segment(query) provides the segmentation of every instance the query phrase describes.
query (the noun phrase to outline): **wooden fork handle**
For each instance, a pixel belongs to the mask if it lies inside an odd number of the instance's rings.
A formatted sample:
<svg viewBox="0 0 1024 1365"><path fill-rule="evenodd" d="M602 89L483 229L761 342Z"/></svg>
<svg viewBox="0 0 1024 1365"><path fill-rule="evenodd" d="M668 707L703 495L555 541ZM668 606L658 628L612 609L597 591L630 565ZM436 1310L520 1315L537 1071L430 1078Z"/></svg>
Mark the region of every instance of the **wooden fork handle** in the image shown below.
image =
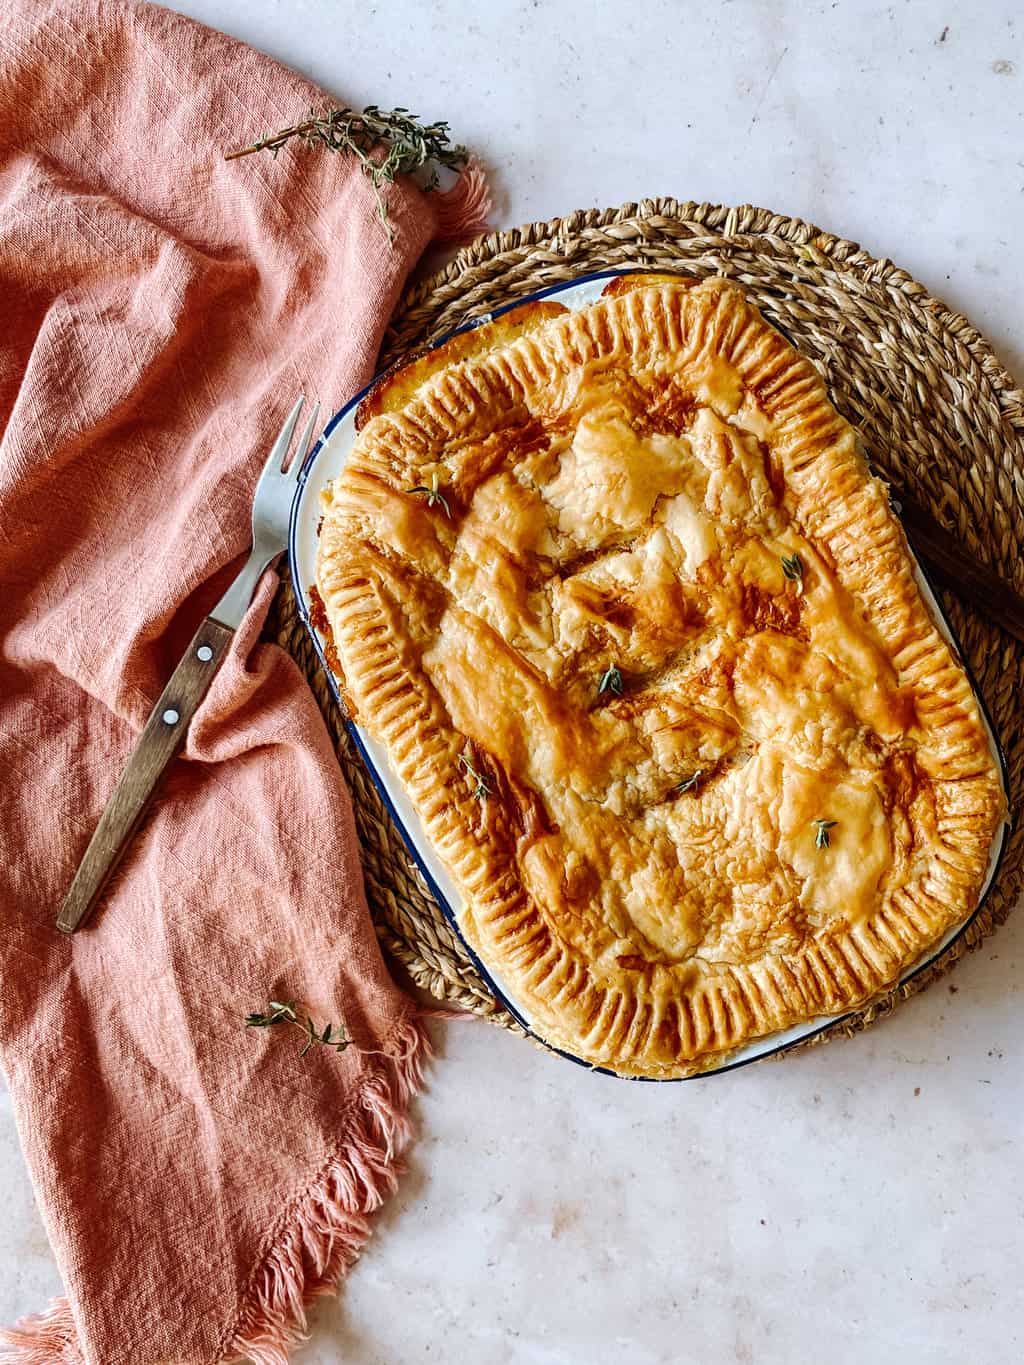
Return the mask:
<svg viewBox="0 0 1024 1365"><path fill-rule="evenodd" d="M184 743L188 727L224 657L235 631L208 617L201 624L157 702L108 801L57 916L57 928L70 935L86 921L133 836L164 773Z"/></svg>

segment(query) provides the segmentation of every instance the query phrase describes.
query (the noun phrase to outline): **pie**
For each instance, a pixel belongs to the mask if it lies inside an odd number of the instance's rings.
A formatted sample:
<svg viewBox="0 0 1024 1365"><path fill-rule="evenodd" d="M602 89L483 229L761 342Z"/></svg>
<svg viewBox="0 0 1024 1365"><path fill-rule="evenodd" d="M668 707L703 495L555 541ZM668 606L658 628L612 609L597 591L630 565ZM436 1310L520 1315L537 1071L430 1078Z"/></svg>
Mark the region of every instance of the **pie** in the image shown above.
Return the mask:
<svg viewBox="0 0 1024 1365"><path fill-rule="evenodd" d="M900 523L815 371L730 282L634 274L617 278L596 303L572 312L551 299L523 306L386 376L363 402L345 472L324 490L317 574L322 622L352 715L383 743L431 842L465 900L459 923L468 941L542 1039L594 1064L627 1074L671 1078L707 1068L747 1041L861 1004L881 992L977 906L1004 803L1001 775L969 680L922 599Z"/></svg>

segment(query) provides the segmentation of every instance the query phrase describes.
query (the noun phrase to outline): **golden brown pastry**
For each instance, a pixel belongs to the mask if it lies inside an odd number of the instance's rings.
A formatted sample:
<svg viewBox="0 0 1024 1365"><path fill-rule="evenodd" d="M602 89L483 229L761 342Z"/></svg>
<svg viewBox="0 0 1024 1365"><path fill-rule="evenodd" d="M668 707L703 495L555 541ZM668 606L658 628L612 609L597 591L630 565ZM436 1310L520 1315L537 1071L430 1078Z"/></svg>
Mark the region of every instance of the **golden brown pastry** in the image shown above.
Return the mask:
<svg viewBox="0 0 1024 1365"><path fill-rule="evenodd" d="M381 740L466 903L462 929L545 1040L622 1073L672 1077L707 1067L749 1039L865 1002L975 908L1003 805L1001 780L969 681L921 600L902 531L815 371L728 282L637 275L617 280L600 302L572 313L551 302L527 306L412 363L370 394L345 473L325 491L317 577L348 697L358 720Z"/></svg>

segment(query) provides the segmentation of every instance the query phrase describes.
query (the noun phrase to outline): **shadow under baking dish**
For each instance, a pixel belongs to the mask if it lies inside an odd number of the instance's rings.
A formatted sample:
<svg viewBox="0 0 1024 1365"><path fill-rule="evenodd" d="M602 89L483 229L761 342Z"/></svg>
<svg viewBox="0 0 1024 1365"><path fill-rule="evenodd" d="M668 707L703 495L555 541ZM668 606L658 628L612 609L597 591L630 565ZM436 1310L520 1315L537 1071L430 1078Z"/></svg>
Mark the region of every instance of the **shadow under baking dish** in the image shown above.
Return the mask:
<svg viewBox="0 0 1024 1365"><path fill-rule="evenodd" d="M695 1080L731 1071L805 1042L843 1020L855 1017L864 1007L829 1016L821 1016L733 1049L721 1065L683 1077L624 1076L608 1067L597 1066L563 1049L555 1048L533 1029L528 1013L515 1002L513 993L504 983L500 973L484 964L465 938L459 921L463 900L433 848L383 746L365 730L346 718L344 724L407 848L437 904L454 929L485 984L500 1003L536 1041L550 1051L585 1068L623 1080L664 1083ZM312 639L337 705L345 712L337 680L326 662L323 640L310 622L308 588L315 580L320 491L327 481L340 473L355 437L355 411L378 376L331 418L301 472L291 514L288 551L291 574L299 615ZM600 298L608 280L623 274L643 273L642 268L593 272L513 300L440 337L433 350L460 333L470 331L525 303L556 295L570 309L586 306ZM938 627L967 670L1000 771L1004 794L1009 796L1006 761L984 700L928 577L915 558L916 579ZM1007 826L1004 821L994 838L985 882L976 909L901 975L898 984L904 984L925 970L963 934L983 906L995 880L1005 849Z"/></svg>

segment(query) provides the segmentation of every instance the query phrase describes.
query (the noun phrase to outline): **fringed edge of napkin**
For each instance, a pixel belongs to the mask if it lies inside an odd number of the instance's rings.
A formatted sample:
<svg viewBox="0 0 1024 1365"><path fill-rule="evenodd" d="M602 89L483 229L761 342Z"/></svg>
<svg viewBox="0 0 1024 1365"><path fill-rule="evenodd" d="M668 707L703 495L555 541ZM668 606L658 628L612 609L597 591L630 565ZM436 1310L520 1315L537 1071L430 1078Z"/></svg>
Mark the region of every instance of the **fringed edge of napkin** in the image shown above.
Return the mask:
<svg viewBox="0 0 1024 1365"><path fill-rule="evenodd" d="M402 1167L396 1158L412 1136L407 1105L423 1085L423 1068L432 1053L423 1024L410 1018L390 1041L384 1066L363 1087L343 1143L287 1215L248 1288L246 1305L221 1354L220 1360L249 1359L256 1365L287 1365L289 1348L307 1338L306 1311L316 1298L333 1293L342 1274L355 1262L372 1229L368 1218L395 1189Z"/></svg>
<svg viewBox="0 0 1024 1365"><path fill-rule="evenodd" d="M0 1330L0 1353L3 1359L22 1365L85 1365L68 1299L56 1296L44 1312L24 1318L13 1328Z"/></svg>
<svg viewBox="0 0 1024 1365"><path fill-rule="evenodd" d="M447 191L435 192L430 196L436 204L437 220L435 238L436 242L461 243L468 241L488 229L488 220L493 209L493 202L483 165L472 157L463 168L454 184Z"/></svg>
<svg viewBox="0 0 1024 1365"><path fill-rule="evenodd" d="M390 1039L383 1066L362 1086L344 1139L307 1189L283 1215L245 1290L242 1313L226 1334L218 1351L217 1363L247 1359L257 1365L288 1365L290 1349L308 1337L307 1311L317 1298L334 1293L343 1274L354 1264L372 1230L369 1217L394 1190L403 1168L397 1157L411 1137L408 1103L422 1088L424 1067L432 1053L423 1023L411 1018ZM0 1356L14 1365L86 1365L68 1299L59 1296L43 1311L0 1333Z"/></svg>

